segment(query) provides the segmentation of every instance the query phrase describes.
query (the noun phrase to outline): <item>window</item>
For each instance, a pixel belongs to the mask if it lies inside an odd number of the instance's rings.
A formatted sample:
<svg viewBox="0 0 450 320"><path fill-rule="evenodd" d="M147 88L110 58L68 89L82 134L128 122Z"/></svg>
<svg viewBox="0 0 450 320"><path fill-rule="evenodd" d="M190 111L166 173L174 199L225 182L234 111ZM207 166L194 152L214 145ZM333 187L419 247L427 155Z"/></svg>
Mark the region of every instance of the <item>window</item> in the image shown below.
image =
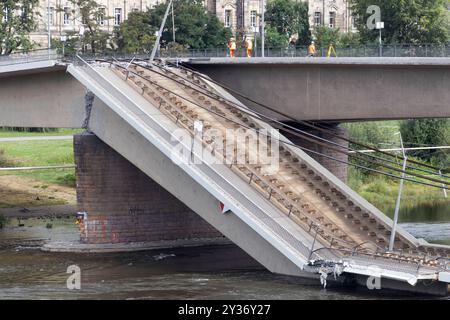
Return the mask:
<svg viewBox="0 0 450 320"><path fill-rule="evenodd" d="M133 7L132 12L139 12L140 11L139 8L134 8Z"/></svg>
<svg viewBox="0 0 450 320"><path fill-rule="evenodd" d="M69 25L70 23L70 15L71 11L69 7L64 7L63 20L63 24L65 25Z"/></svg>
<svg viewBox="0 0 450 320"><path fill-rule="evenodd" d="M120 8L115 8L114 15L114 25L119 26L122 21L122 9Z"/></svg>
<svg viewBox="0 0 450 320"><path fill-rule="evenodd" d="M8 8L5 8L3 9L2 20L1 19L2 23L7 23L9 18L9 12Z"/></svg>
<svg viewBox="0 0 450 320"><path fill-rule="evenodd" d="M106 12L105 8L99 8L98 11L97 22L98 24L103 26L105 23L105 12Z"/></svg>
<svg viewBox="0 0 450 320"><path fill-rule="evenodd" d="M320 26L322 23L322 13L320 12L315 12L314 15L314 25L316 26Z"/></svg>
<svg viewBox="0 0 450 320"><path fill-rule="evenodd" d="M351 25L352 29L356 29L357 21L357 17L355 16L353 16L351 20Z"/></svg>
<svg viewBox="0 0 450 320"><path fill-rule="evenodd" d="M231 26L231 10L225 10L224 23L225 27L226 27L230 28Z"/></svg>
<svg viewBox="0 0 450 320"><path fill-rule="evenodd" d="M46 19L47 18L46 22L47 24L49 20L49 24L52 25L54 24L54 7L49 7L51 8L47 8L47 15Z"/></svg>
<svg viewBox="0 0 450 320"><path fill-rule="evenodd" d="M252 27L256 27L257 25L257 11L254 10L250 12L250 26Z"/></svg>
<svg viewBox="0 0 450 320"><path fill-rule="evenodd" d="M330 15L329 20L329 26L330 28L334 28L336 23L336 12L330 12L329 15Z"/></svg>

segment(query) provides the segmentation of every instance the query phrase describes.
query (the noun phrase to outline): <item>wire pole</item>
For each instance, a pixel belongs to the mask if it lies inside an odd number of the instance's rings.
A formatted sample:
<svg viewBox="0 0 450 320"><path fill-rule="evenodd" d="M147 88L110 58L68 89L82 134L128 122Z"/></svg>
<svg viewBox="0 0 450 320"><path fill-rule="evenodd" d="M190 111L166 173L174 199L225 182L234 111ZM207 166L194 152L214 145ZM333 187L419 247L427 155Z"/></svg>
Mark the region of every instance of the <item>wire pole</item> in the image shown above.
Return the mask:
<svg viewBox="0 0 450 320"><path fill-rule="evenodd" d="M448 196L447 197L447 192L445 188L445 186L446 185L442 184L443 190L442 188L444 195L444 197L447 198ZM442 172L443 171L439 170L439 176L443 177L442 176Z"/></svg>
<svg viewBox="0 0 450 320"><path fill-rule="evenodd" d="M174 12L174 5L172 1L172 21L173 37L173 41L175 44L176 40L175 27Z"/></svg>
<svg viewBox="0 0 450 320"><path fill-rule="evenodd" d="M47 18L48 36L48 53L50 59L51 51L51 38L50 21L50 0L47 0Z"/></svg>
<svg viewBox="0 0 450 320"><path fill-rule="evenodd" d="M261 40L262 52L261 50L262 57L265 57L265 0L263 0L262 3L262 13L261 30Z"/></svg>
<svg viewBox="0 0 450 320"><path fill-rule="evenodd" d="M160 28L158 32L157 38L154 45L149 61L149 64L152 64L153 61L159 46L161 38L166 21L169 14L170 9L173 3L173 0L171 0L166 9L166 11L162 22Z"/></svg>
<svg viewBox="0 0 450 320"><path fill-rule="evenodd" d="M403 144L401 133L399 132L402 151L404 159L403 164L403 173L402 171L399 187L394 216L390 239L389 247L389 251L393 251L394 244L397 224L400 206L401 197L402 193L406 167L407 162L407 158Z"/></svg>

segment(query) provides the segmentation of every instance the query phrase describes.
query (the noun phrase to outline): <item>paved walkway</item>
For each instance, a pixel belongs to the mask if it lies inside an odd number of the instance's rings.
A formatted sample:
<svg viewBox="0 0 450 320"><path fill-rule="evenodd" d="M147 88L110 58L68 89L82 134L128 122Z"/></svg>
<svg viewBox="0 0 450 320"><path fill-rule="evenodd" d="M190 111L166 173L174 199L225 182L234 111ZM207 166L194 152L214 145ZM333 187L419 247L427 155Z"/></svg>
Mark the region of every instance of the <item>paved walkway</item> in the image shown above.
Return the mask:
<svg viewBox="0 0 450 320"><path fill-rule="evenodd" d="M74 136L68 135L70 136L36 136L12 137L8 137L0 138L0 142L9 142L28 141L36 141L55 140L72 140Z"/></svg>

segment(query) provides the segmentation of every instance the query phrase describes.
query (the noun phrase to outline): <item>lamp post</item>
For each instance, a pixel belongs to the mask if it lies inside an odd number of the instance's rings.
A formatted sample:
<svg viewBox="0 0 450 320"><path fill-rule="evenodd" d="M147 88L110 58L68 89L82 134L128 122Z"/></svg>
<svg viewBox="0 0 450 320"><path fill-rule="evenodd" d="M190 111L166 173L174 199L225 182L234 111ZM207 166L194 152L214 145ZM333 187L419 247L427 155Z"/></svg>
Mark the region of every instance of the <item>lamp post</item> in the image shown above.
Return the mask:
<svg viewBox="0 0 450 320"><path fill-rule="evenodd" d="M380 30L379 31L379 55L381 58L383 54L382 51L382 29L384 29L384 22L376 22L376 29Z"/></svg>
<svg viewBox="0 0 450 320"><path fill-rule="evenodd" d="M161 38L162 36L166 21L170 11L173 1L174 0L170 0L166 9L164 17L159 30L157 34L157 38L156 40L149 59L149 64L153 64L152 63L155 57L157 51L159 47Z"/></svg>
<svg viewBox="0 0 450 320"><path fill-rule="evenodd" d="M257 57L257 34L258 30L257 26L253 26L254 40L254 56Z"/></svg>
<svg viewBox="0 0 450 320"><path fill-rule="evenodd" d="M51 23L50 14L50 0L47 0L47 16L48 40L48 54L50 58L51 48L51 36L50 21Z"/></svg>
<svg viewBox="0 0 450 320"><path fill-rule="evenodd" d="M393 251L394 245L396 230L397 225L401 198L406 167L407 162L407 158L404 147L402 137L400 132L399 132L395 134L399 134L400 138L401 147L404 160L403 162L402 173L397 197L395 210L394 215L393 224L391 232L390 240L389 245L389 251Z"/></svg>
<svg viewBox="0 0 450 320"><path fill-rule="evenodd" d="M261 55L263 57L265 57L265 2L267 1L263 0L262 3L262 13L261 30L261 44L262 48Z"/></svg>

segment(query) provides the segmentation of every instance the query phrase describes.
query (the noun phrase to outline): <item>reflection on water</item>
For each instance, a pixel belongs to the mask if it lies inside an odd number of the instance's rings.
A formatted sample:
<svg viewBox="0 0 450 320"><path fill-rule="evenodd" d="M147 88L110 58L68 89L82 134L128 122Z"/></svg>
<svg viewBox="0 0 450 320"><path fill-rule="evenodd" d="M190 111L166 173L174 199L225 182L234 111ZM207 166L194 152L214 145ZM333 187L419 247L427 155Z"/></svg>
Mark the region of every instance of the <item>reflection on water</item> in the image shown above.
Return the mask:
<svg viewBox="0 0 450 320"><path fill-rule="evenodd" d="M67 254L42 252L34 246L50 239L57 240L67 238L73 240L79 239L72 219L52 220L52 228L47 228L49 221L38 219L30 219L21 224L14 220L4 229L0 231L0 299L369 299L402 298L404 294L388 294L352 288L334 288L325 290L320 287L318 280L308 280L274 275L265 270L252 259L235 246L215 246L196 248L185 248L114 254ZM450 244L450 209L448 205L422 206L412 209L402 210L400 221L403 227L417 237L422 237L429 241ZM69 275L65 272L70 265L78 265L81 269L81 290L72 291L67 289L66 282Z"/></svg>
<svg viewBox="0 0 450 320"><path fill-rule="evenodd" d="M450 201L434 204L423 204L413 207L400 206L399 214L399 221L402 222L450 222ZM395 208L388 208L381 210L385 213L392 218L394 214Z"/></svg>
<svg viewBox="0 0 450 320"><path fill-rule="evenodd" d="M366 299L403 298L404 294L381 294L355 288L334 288L325 290L320 287L318 280L310 280L274 275L264 270L238 248L230 245L195 248L189 248L117 254L81 254L83 255L46 253L36 250L17 250L5 249L0 252L0 299ZM77 264L81 269L81 290L70 291L66 288L67 266Z"/></svg>

